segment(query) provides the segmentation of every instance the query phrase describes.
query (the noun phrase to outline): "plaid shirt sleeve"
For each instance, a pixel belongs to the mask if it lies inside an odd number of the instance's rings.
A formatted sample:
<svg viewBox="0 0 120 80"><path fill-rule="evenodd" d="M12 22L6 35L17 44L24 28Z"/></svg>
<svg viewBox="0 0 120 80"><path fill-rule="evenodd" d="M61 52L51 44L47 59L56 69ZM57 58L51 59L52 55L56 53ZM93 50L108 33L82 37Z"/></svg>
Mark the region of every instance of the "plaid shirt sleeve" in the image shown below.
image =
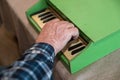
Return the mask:
<svg viewBox="0 0 120 80"><path fill-rule="evenodd" d="M20 59L13 64L8 68L2 71L0 75L0 80L51 80L52 75L52 71L54 62L54 58L55 56L53 47L51 45L44 43L37 43L33 45L30 49L26 50L24 54L21 59Z"/></svg>

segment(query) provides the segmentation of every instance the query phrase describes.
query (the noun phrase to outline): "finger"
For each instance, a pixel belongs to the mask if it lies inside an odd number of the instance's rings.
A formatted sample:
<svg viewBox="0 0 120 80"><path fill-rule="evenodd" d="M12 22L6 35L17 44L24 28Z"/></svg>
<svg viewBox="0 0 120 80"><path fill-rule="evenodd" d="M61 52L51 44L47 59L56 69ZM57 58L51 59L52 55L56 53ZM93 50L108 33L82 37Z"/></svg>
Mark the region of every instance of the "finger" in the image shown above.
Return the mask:
<svg viewBox="0 0 120 80"><path fill-rule="evenodd" d="M59 19L55 19L53 20L52 20L46 23L43 28L45 28L51 26L55 23L61 21Z"/></svg>
<svg viewBox="0 0 120 80"><path fill-rule="evenodd" d="M65 26L65 27L70 23L67 21L59 21L57 22L53 25Z"/></svg>
<svg viewBox="0 0 120 80"><path fill-rule="evenodd" d="M76 27L71 23L69 23L67 27L69 29Z"/></svg>
<svg viewBox="0 0 120 80"><path fill-rule="evenodd" d="M71 37L71 38L76 39L79 37L79 32L77 28L75 27L71 27L73 28L69 29Z"/></svg>

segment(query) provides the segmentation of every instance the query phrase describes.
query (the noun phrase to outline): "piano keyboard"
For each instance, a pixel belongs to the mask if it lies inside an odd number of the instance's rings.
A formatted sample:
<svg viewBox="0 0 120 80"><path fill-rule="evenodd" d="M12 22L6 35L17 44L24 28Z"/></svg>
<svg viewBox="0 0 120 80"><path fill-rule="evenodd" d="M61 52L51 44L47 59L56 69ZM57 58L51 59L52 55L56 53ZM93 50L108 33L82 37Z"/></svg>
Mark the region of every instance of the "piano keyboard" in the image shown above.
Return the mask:
<svg viewBox="0 0 120 80"><path fill-rule="evenodd" d="M87 44L80 36L77 40L73 40L69 41L67 45L62 51L65 56L70 60L74 58L77 54L85 48ZM44 28L42 27L46 24L45 23L50 21L56 18L59 18L60 20L64 20L64 19L60 17L57 13L49 8L45 9L44 9L39 12L39 13L32 15L32 19L41 27L39 28Z"/></svg>
<svg viewBox="0 0 120 80"><path fill-rule="evenodd" d="M32 19L41 27L39 28L44 28L42 27L46 24L45 23L50 21L56 18L62 19L60 17L60 16L55 13L52 9L48 8L46 9L41 10L39 13L38 13L34 15L32 15Z"/></svg>

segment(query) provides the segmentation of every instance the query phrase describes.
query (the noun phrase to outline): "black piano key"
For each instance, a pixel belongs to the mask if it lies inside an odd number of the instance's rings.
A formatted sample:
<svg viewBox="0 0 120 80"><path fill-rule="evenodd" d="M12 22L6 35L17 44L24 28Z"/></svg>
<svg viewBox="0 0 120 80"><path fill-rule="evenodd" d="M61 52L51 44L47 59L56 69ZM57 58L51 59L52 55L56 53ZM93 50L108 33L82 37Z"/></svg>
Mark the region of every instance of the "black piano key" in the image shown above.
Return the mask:
<svg viewBox="0 0 120 80"><path fill-rule="evenodd" d="M42 19L40 20L43 20L49 17L54 16L53 14L49 14L40 18Z"/></svg>
<svg viewBox="0 0 120 80"><path fill-rule="evenodd" d="M70 51L78 47L82 46L82 43L78 43L78 44L72 46L68 48L68 51Z"/></svg>
<svg viewBox="0 0 120 80"><path fill-rule="evenodd" d="M52 12L46 12L44 13L39 15L38 17L41 17L51 13Z"/></svg>
<svg viewBox="0 0 120 80"><path fill-rule="evenodd" d="M42 22L45 23L56 18L55 16L52 17L47 19Z"/></svg>
<svg viewBox="0 0 120 80"><path fill-rule="evenodd" d="M85 46L81 47L71 52L71 55L73 55L79 52L85 48Z"/></svg>

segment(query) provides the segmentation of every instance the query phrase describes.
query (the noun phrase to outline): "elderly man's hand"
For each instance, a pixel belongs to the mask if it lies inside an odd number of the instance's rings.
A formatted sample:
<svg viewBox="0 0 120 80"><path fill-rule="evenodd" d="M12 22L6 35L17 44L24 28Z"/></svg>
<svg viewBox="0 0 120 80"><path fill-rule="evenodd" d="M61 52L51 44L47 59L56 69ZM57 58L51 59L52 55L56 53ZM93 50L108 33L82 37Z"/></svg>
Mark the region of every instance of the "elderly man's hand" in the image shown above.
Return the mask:
<svg viewBox="0 0 120 80"><path fill-rule="evenodd" d="M55 50L55 55L57 53L64 48L64 47L71 38L75 38L74 39L78 37L79 36L79 32L77 28L75 27L74 26L74 25L66 21L61 21L58 19L56 19L51 21L47 23L46 23L41 32L36 41L36 43L41 42L47 43L51 45Z"/></svg>

